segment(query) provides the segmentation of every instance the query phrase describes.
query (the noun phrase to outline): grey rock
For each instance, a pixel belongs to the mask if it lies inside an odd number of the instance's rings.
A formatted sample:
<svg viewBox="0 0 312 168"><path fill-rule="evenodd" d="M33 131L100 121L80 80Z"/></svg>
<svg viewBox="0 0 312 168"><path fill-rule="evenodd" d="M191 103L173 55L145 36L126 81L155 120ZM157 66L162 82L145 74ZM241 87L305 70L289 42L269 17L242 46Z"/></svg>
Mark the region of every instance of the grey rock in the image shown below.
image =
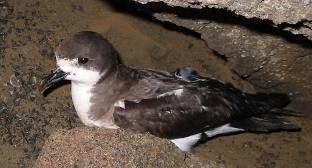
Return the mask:
<svg viewBox="0 0 312 168"><path fill-rule="evenodd" d="M263 20L267 20L271 21L273 25L285 30L290 31L294 34L300 34L305 36L312 40L312 0L277 0L273 1L251 0L181 0L133 0L140 3L145 4L153 2L163 2L170 6L176 6L186 8L193 8L197 9L212 8L224 9L235 13L235 14L243 16L247 18L257 18Z"/></svg>
<svg viewBox="0 0 312 168"><path fill-rule="evenodd" d="M208 1L197 3L190 5L189 1L163 1L168 5L180 7L172 7L157 3L148 7L149 11L144 11L150 13L157 19L163 22L169 22L181 27L191 30L200 34L201 38L207 43L207 46L221 55L226 59L228 64L241 78L249 81L260 90L271 92L298 93L289 95L293 97L293 107L298 110L310 113L309 105L312 101L312 71L311 67L312 59L312 42L307 39L302 38L274 27L270 23L262 21L262 16L255 20L245 18L241 16L237 16L232 13L225 10L213 9L189 9L196 8L209 7ZM308 18L301 18L309 20L311 11L302 16ZM242 6L241 4L233 3L231 9L235 6ZM218 7L222 2L214 4ZM265 9L271 11L273 7ZM243 4L247 2L240 2ZM160 6L163 8L156 8Z"/></svg>

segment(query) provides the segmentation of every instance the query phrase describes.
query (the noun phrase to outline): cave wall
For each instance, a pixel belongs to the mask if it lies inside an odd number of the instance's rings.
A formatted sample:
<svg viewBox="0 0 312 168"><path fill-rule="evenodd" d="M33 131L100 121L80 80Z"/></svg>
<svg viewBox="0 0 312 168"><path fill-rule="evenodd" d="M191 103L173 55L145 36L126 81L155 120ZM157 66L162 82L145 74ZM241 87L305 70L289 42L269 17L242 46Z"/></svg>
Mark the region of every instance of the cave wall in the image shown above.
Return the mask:
<svg viewBox="0 0 312 168"><path fill-rule="evenodd" d="M134 0L140 3L135 3L135 7L141 12L149 14L160 21L176 25L190 30L199 33L201 38L206 42L207 46L219 54L226 59L227 63L241 78L250 81L259 91L274 92L283 92L289 94L292 98L293 102L290 107L311 114L310 107L312 100L312 47L311 34L312 2L308 1L233 1L202 1L186 0L182 1L168 0Z"/></svg>
<svg viewBox="0 0 312 168"><path fill-rule="evenodd" d="M267 1L259 0L198 0L133 0L143 4L154 3L159 2L163 2L169 6L176 7L188 8L201 9L209 8L222 9L233 12L237 15L242 16L249 19L253 19L253 18L270 21L272 25L281 29L289 31L295 34L299 34L304 36L312 40L312 2L309 0L280 0L278 1L266 0Z"/></svg>

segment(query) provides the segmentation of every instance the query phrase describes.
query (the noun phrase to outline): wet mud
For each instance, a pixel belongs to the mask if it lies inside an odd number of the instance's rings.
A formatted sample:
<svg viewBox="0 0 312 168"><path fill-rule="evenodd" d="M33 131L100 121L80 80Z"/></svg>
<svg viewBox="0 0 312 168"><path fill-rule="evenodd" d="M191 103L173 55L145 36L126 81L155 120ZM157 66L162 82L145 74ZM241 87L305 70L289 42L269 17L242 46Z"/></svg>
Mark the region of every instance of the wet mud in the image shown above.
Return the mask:
<svg viewBox="0 0 312 168"><path fill-rule="evenodd" d="M4 167L31 167L37 157L47 137L61 129L71 129L82 125L77 117L71 101L69 84L65 84L44 97L37 90L40 81L55 65L53 50L58 43L67 36L78 31L89 30L99 32L109 39L120 53L124 63L132 67L158 69L172 71L179 67L192 66L203 74L227 81L244 90L251 92L255 91L251 84L242 80L227 66L225 61L208 48L202 40L185 33L166 28L152 21L124 13L117 10L105 1L95 0L75 0L66 1L32 0L24 1L16 0L0 1L0 93L0 165ZM244 134L217 138L197 147L194 154L199 157L209 160L214 160L228 167L310 167L312 158L311 127L309 118L297 118L293 121L303 128L303 132L289 133L277 133L265 135Z"/></svg>

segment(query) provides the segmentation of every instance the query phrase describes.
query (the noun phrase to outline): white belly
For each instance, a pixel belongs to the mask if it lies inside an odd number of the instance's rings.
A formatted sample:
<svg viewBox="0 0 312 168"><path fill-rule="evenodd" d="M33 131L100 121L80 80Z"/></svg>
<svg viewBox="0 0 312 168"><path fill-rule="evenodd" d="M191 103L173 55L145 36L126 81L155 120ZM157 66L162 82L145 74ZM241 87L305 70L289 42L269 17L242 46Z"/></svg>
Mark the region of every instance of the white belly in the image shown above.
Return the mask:
<svg viewBox="0 0 312 168"><path fill-rule="evenodd" d="M90 99L91 97L91 92L92 86L85 85L72 82L71 87L71 91L73 103L77 113L79 117L84 124L88 126L95 126L93 120L89 119L89 113L88 115L91 105Z"/></svg>

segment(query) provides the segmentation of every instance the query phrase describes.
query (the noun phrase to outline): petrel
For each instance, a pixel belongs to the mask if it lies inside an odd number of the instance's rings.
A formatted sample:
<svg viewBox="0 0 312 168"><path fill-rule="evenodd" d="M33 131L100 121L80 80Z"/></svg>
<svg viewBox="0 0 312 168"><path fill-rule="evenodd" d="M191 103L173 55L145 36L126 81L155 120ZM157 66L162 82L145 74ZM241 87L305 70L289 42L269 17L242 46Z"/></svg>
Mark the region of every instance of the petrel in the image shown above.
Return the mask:
<svg viewBox="0 0 312 168"><path fill-rule="evenodd" d="M120 61L119 54L109 42L98 33L87 31L77 33L62 41L55 51L57 66L41 83L40 90L43 92L61 80L71 80L71 92L73 103L79 117L84 124L91 127L101 127L115 129L120 128L132 130L141 133L150 133L156 136L169 139L183 151L188 151L204 137L209 138L220 135L242 132L264 133L283 130L288 132L300 129L281 117L287 113L283 109L290 101L287 95L279 93L259 93L253 94L245 93L231 85L208 77L201 76L194 70L190 68L182 68L174 72L168 72L145 69L136 69L128 67Z"/></svg>

